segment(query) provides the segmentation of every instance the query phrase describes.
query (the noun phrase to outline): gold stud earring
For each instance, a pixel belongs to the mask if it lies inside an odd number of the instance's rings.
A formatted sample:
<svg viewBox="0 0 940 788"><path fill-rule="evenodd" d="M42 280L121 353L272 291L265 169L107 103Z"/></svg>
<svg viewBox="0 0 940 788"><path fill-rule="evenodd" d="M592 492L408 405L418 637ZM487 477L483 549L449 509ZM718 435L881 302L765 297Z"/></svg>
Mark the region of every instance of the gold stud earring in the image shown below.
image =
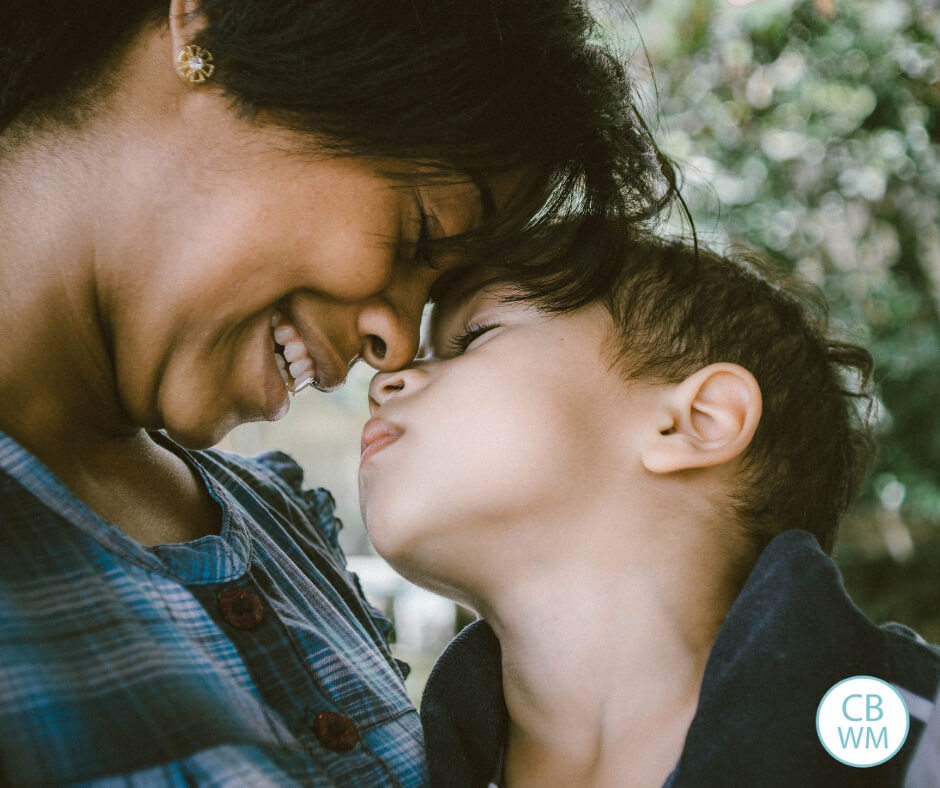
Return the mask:
<svg viewBox="0 0 940 788"><path fill-rule="evenodd" d="M213 56L209 51L197 45L187 45L180 50L176 60L176 69L180 76L191 83L197 84L205 82L213 73L216 67L212 64Z"/></svg>

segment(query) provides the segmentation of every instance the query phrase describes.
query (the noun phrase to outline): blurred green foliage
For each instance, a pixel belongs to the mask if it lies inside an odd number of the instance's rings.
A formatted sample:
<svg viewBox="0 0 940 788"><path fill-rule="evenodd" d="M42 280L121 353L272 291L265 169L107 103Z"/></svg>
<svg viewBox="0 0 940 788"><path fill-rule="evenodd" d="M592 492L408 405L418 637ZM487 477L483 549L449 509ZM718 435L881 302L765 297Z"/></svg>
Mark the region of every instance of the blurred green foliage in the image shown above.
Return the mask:
<svg viewBox="0 0 940 788"><path fill-rule="evenodd" d="M832 316L872 351L876 361L879 456L861 501L844 529L838 556L851 592L875 620L898 619L940 642L940 144L940 3L933 0L673 0L632 3L633 21L615 3L595 9L616 36L635 39L638 28L656 80L646 112L665 153L677 163L684 178L683 192L702 238L714 248L742 245L777 259L821 287L832 304ZM644 52L640 45L632 61L642 63Z"/></svg>

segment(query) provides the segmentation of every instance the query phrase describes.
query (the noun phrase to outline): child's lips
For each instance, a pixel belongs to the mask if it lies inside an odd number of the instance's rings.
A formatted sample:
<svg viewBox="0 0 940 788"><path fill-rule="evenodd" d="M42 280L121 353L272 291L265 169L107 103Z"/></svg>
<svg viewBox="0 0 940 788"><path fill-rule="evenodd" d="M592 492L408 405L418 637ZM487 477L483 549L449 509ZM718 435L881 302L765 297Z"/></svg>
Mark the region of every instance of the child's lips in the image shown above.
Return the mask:
<svg viewBox="0 0 940 788"><path fill-rule="evenodd" d="M365 425L362 431L360 464L383 448L394 442L404 432L402 428L379 417L372 417Z"/></svg>

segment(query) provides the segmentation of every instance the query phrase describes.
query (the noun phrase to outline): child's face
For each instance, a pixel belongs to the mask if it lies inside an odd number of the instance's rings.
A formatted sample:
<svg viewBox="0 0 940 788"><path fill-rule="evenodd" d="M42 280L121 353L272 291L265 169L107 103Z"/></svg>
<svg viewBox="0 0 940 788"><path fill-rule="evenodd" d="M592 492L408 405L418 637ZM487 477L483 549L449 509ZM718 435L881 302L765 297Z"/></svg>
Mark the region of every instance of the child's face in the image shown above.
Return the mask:
<svg viewBox="0 0 940 788"><path fill-rule="evenodd" d="M624 428L625 420L641 420L644 387L625 383L611 363L606 346L613 323L607 311L596 303L565 315L546 315L527 303L503 303L498 296L508 291L492 287L476 291L459 303L435 307L427 340L428 356L397 373L381 373L374 378L369 392L373 416L363 432L364 451L359 472L362 513L376 548L403 573L429 586L460 584L459 573L482 567L480 561L500 555L538 554L545 543L556 553L559 547L548 521L562 521L573 539L579 510L608 485L630 483L623 473L634 432Z"/></svg>

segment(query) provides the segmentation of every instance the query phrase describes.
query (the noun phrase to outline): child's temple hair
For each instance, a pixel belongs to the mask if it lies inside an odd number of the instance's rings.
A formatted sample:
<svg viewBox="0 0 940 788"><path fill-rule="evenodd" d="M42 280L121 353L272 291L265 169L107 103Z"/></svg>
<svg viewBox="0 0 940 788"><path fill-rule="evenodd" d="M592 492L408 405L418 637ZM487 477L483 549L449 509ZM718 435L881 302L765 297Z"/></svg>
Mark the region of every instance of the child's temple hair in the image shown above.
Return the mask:
<svg viewBox="0 0 940 788"><path fill-rule="evenodd" d="M857 494L873 458L871 375L874 361L866 349L836 337L829 324L825 298L809 284L777 277L765 263L755 259L737 260L683 244L644 236L630 240L613 287L597 297L608 308L616 328L610 347L625 378L676 384L710 363L736 363L755 375L764 401L759 427L744 456L738 487L732 492L732 505L742 527L758 551L783 530L798 528L813 533L826 553L832 552L840 521ZM497 278L519 288L519 296L550 312L566 312L581 306L526 289L526 282L514 280L512 269L498 268Z"/></svg>

